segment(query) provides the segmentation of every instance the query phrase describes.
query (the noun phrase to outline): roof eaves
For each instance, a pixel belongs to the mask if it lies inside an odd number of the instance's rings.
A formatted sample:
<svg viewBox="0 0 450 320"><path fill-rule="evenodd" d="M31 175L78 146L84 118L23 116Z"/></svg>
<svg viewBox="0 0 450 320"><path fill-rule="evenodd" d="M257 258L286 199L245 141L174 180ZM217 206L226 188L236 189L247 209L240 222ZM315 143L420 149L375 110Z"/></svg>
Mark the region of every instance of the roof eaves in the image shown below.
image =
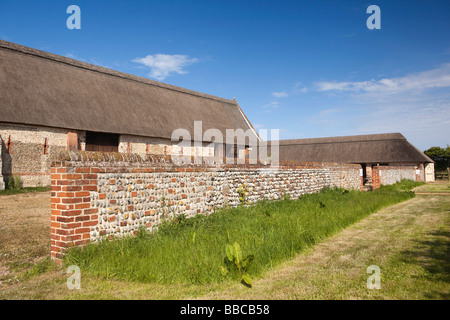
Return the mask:
<svg viewBox="0 0 450 320"><path fill-rule="evenodd" d="M237 102L235 98L233 98L233 100L235 104L240 112L245 121L249 127L255 135L257 137L258 141L260 141L262 140L253 126L245 114L242 109Z"/></svg>

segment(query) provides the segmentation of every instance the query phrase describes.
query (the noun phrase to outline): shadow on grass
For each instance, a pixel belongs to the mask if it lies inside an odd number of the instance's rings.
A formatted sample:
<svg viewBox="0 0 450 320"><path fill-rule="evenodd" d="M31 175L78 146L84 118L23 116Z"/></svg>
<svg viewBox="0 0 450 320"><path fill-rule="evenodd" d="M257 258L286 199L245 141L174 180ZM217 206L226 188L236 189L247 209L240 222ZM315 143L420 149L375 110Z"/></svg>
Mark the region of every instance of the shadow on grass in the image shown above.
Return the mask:
<svg viewBox="0 0 450 320"><path fill-rule="evenodd" d="M415 242L418 246L411 250L407 250L402 252L403 259L400 259L406 263L420 265L428 274L415 277L425 278L429 281L438 282L443 282L448 286L450 283L450 231L439 230L428 233L425 240L416 240ZM443 292L439 290L435 290L425 294L425 297L429 299L439 299L450 300L450 295L448 292Z"/></svg>

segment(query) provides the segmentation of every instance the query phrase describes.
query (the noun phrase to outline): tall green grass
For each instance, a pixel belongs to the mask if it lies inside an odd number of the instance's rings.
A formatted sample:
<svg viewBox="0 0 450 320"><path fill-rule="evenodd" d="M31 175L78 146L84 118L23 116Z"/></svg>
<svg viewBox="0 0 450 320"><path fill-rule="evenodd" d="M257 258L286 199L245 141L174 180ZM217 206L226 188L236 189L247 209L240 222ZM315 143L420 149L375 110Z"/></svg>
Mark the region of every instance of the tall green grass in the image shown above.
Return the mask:
<svg viewBox="0 0 450 320"><path fill-rule="evenodd" d="M417 185L404 181L388 188L382 188L373 192L351 191L340 189L325 189L318 193L306 195L297 200L263 201L249 207L221 209L210 215L186 219L181 217L174 221L162 224L157 231L151 234L141 230L137 236L116 240L104 241L98 244L91 244L83 248L74 248L66 254L65 263L78 265L83 272L102 277L131 281L169 283L216 283L230 279L239 279L237 272L228 272L225 276L221 271L226 264L226 245L238 242L242 250L242 256L254 255L254 259L248 266L247 273L252 277L258 276L264 271L290 258L357 221L382 208L409 199L415 195L411 192L403 192Z"/></svg>

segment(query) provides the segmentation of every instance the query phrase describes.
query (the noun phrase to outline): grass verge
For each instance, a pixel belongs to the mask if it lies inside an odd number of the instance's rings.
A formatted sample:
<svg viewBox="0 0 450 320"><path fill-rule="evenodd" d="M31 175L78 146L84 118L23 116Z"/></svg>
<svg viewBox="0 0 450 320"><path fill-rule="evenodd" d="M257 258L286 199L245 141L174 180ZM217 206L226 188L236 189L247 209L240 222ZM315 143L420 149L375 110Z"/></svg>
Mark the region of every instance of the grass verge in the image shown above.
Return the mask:
<svg viewBox="0 0 450 320"><path fill-rule="evenodd" d="M392 186L383 187L373 192L349 191L338 189L325 189L319 193L305 195L297 200L286 200L274 202L261 202L253 206L220 210L209 216L199 216L189 219L179 218L161 225L158 231L152 234L142 231L135 237L107 241L97 244L91 244L83 248L73 248L66 257L65 265L74 264L80 267L82 271L90 275L112 280L121 280L144 283L214 284L233 279L240 279L241 273L228 262L226 248L227 244L238 243L244 257L251 255L255 258L246 266L245 273L252 278L257 277L269 269L294 257L312 246L372 213L382 208L414 197L413 193L407 191L419 184L409 181L403 181Z"/></svg>

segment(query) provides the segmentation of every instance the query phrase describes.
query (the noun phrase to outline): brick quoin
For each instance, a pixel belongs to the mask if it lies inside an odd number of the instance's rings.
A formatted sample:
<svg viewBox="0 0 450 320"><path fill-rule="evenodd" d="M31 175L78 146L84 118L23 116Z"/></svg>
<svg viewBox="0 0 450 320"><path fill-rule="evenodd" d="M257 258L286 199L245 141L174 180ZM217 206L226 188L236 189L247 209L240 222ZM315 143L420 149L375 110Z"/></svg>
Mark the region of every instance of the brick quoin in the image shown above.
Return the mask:
<svg viewBox="0 0 450 320"><path fill-rule="evenodd" d="M64 162L54 162L51 170L52 174L52 186L51 201L52 205L51 216L51 258L60 265L63 254L71 247L83 245L89 243L90 233L90 227L98 225L98 209L90 207L90 191L97 191L97 174L92 172L90 167L64 167Z"/></svg>
<svg viewBox="0 0 450 320"><path fill-rule="evenodd" d="M374 190L380 188L381 184L381 182L379 174L379 168L378 166L374 166L372 169L372 182L373 188Z"/></svg>

